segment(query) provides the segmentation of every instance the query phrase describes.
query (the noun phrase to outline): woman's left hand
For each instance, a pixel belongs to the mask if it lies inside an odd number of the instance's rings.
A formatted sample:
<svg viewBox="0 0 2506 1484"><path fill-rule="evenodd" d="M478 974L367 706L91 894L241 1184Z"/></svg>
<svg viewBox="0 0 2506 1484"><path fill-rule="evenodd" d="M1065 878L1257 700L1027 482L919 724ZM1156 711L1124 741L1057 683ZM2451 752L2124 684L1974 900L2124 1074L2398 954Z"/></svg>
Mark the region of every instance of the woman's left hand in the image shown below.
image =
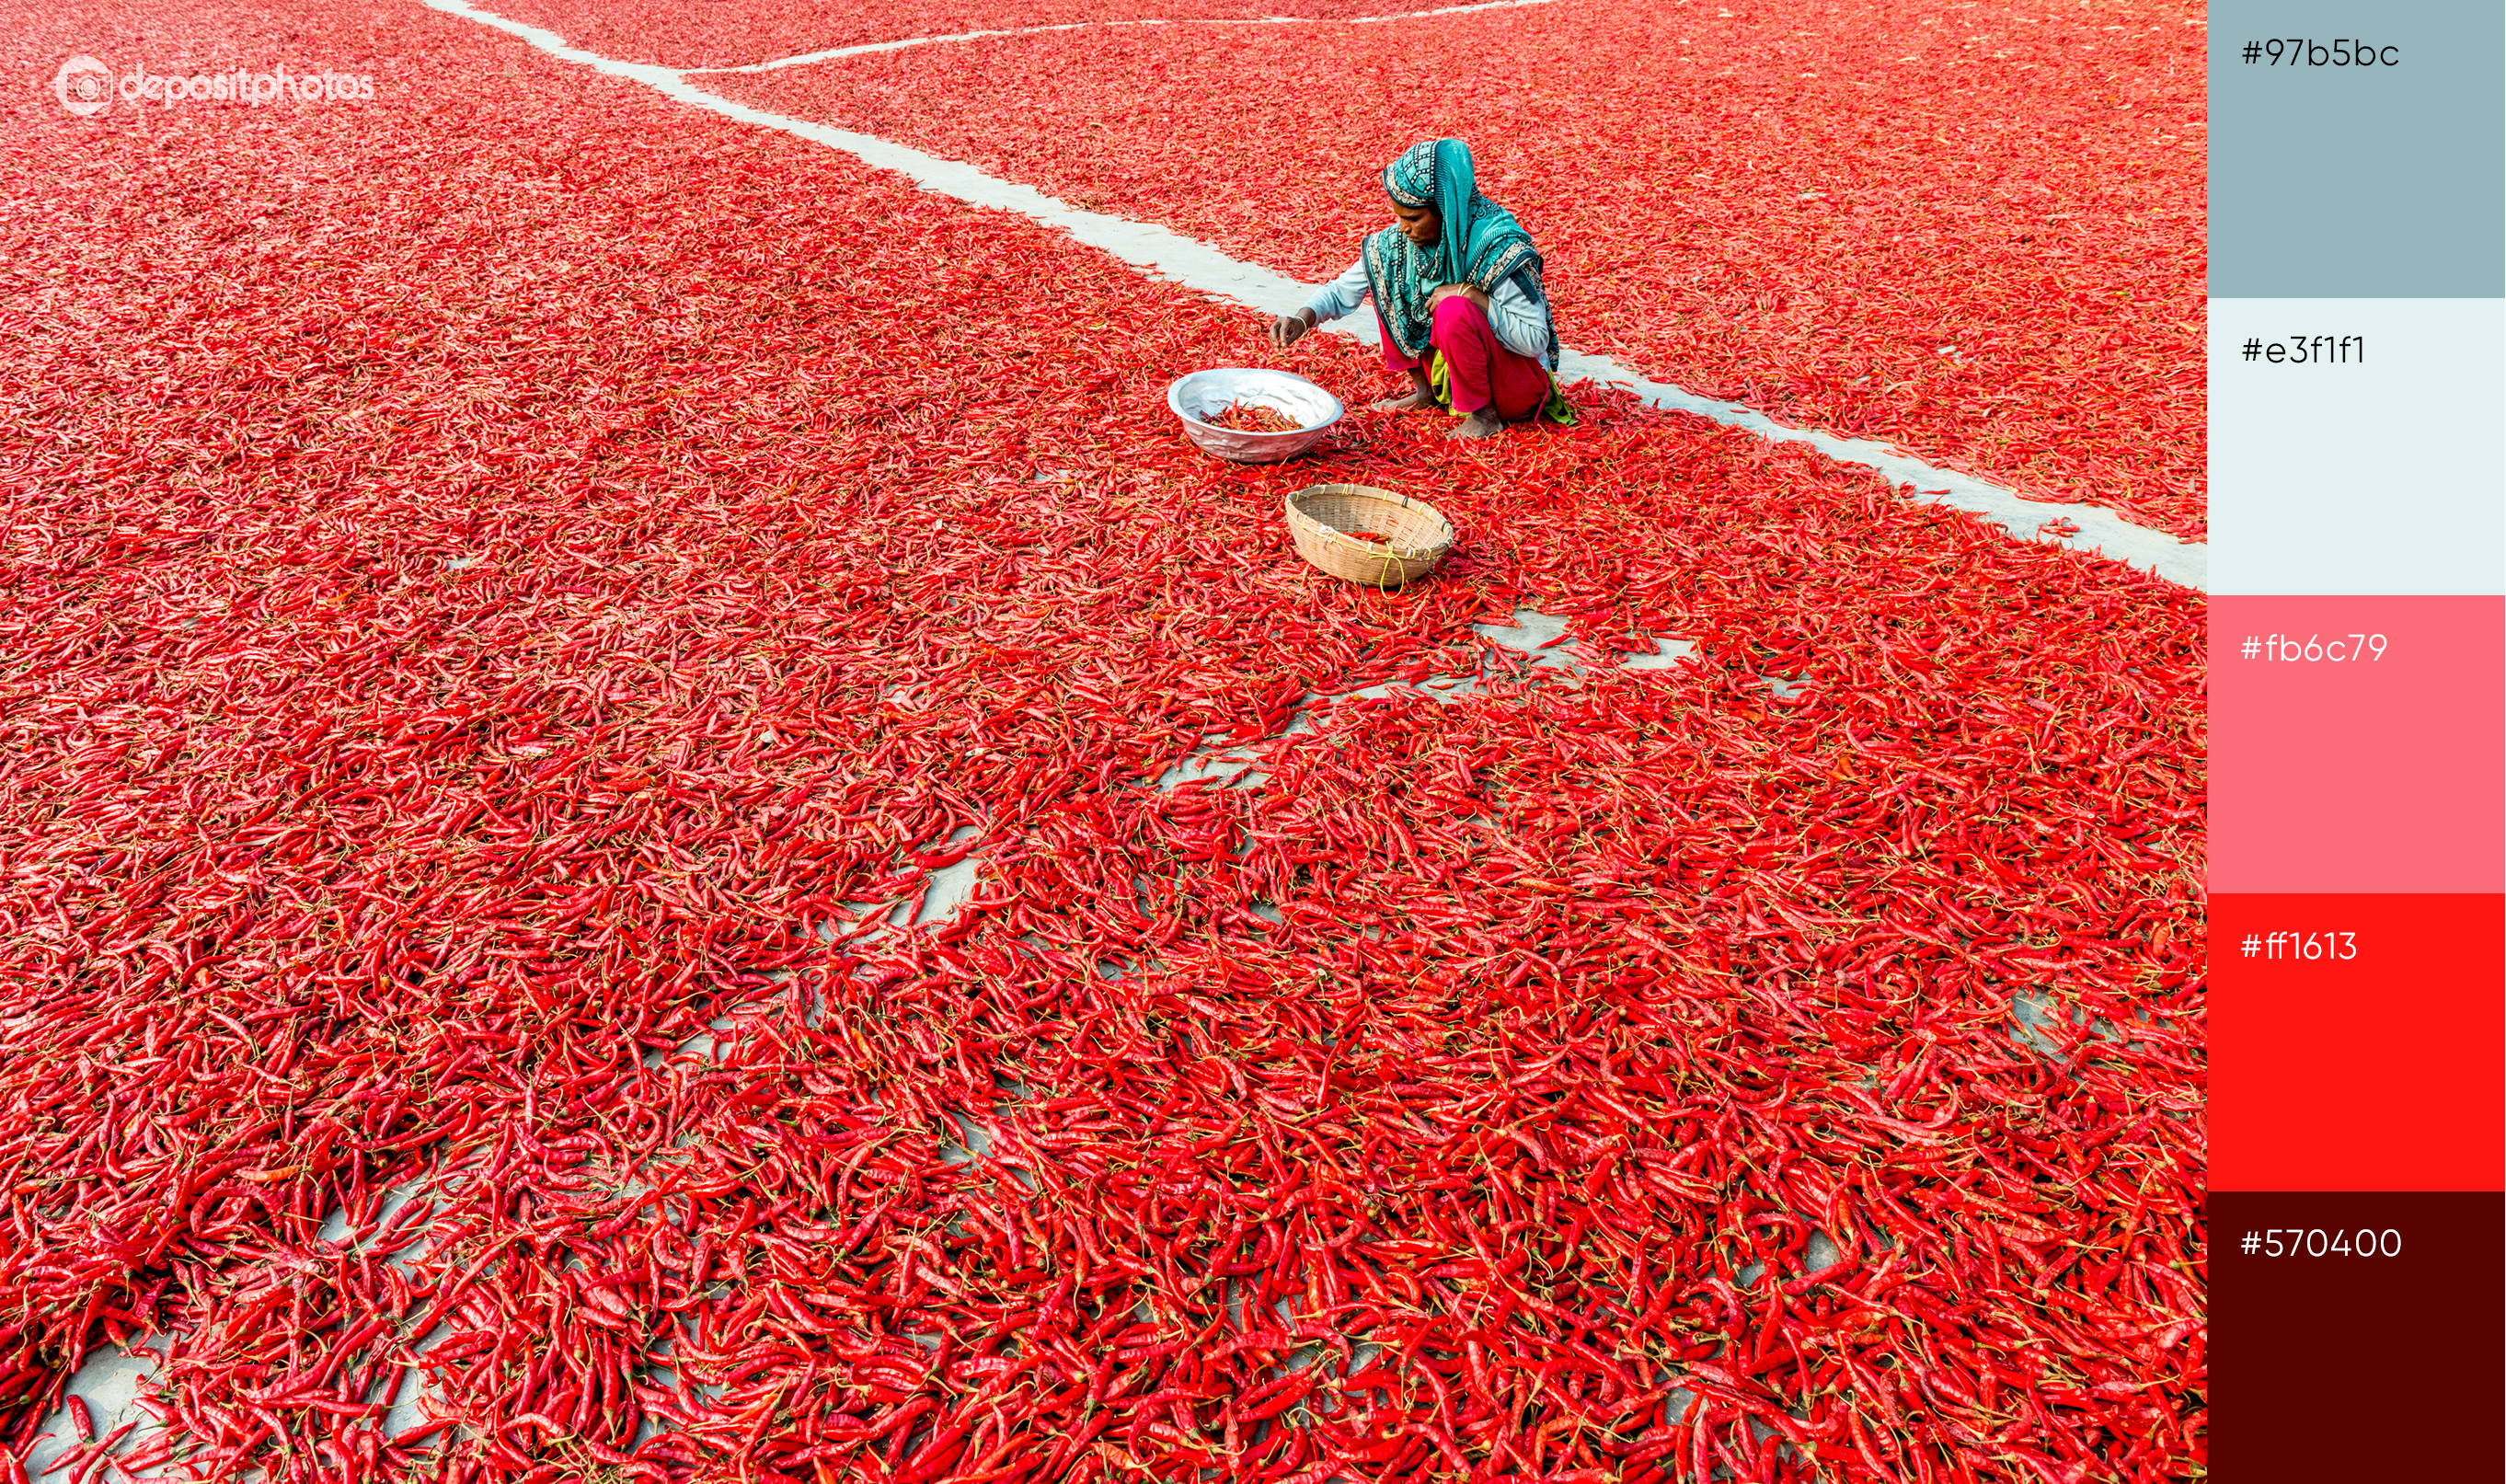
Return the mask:
<svg viewBox="0 0 2506 1484"><path fill-rule="evenodd" d="M1486 294L1475 286L1467 284L1450 284L1438 288L1431 297L1431 303L1438 303L1449 297L1461 296L1485 311L1490 308L1490 301Z"/></svg>

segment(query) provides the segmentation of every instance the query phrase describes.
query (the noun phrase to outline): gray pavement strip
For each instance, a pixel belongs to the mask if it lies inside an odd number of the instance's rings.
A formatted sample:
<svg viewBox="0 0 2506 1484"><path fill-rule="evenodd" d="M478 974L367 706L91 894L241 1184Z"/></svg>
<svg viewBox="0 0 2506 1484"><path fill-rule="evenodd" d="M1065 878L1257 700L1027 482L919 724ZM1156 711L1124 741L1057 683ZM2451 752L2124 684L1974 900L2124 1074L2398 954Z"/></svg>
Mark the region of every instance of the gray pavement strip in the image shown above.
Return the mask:
<svg viewBox="0 0 2506 1484"><path fill-rule="evenodd" d="M1298 701L1287 723L1276 734L1248 742L1200 745L1149 781L1158 792L1169 792L1188 783L1208 781L1232 788L1259 786L1269 776L1259 767L1267 751L1290 738L1315 732L1314 713L1320 707L1342 701L1422 696L1444 705L1485 692L1490 672L1486 666L1469 675L1432 675L1415 682L1386 682L1341 691L1309 691ZM1471 631L1496 647L1524 655L1530 671L1557 670L1573 677L1587 671L1589 657L1567 642L1570 620L1525 606L1515 609L1511 624L1474 623ZM1694 643L1672 637L1648 635L1653 651L1614 651L1621 668L1638 671L1668 669L1695 651ZM1802 687L1797 683L1769 676L1774 694L1787 700Z"/></svg>

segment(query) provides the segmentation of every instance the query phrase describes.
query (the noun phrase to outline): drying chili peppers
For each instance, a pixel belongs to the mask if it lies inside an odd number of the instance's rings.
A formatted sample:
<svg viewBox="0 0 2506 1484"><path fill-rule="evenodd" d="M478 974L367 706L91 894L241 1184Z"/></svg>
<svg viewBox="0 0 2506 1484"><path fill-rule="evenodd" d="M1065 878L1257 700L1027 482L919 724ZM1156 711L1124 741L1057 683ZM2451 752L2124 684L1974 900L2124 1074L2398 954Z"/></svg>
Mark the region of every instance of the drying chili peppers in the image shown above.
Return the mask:
<svg viewBox="0 0 2506 1484"><path fill-rule="evenodd" d="M676 67L737 66L835 48L982 31L1110 22L1124 24L1228 18L1258 21L1270 17L1337 18L1394 15L1440 8L1446 0L876 0L838 8L800 8L744 0L697 8L667 0L629 0L623 4L588 4L583 0L506 0L496 12L554 29L573 43L610 57Z"/></svg>
<svg viewBox="0 0 2506 1484"><path fill-rule="evenodd" d="M1541 247L1561 340L1697 393L1739 402L1786 422L1880 441L2036 497L2096 504L2192 540L2205 531L2205 34L2201 8L2140 0L2063 9L1989 4L1947 13L1911 5L1639 8L1564 0L1398 25L1307 24L1082 29L886 52L704 83L745 103L907 143L1096 211L1156 223L1308 282L1336 276L1387 218L1377 176L1413 140L1456 134L1473 146L1481 188L1521 217ZM1301 76L1320 54L1387 85L1244 89L1246 76ZM1250 138L1261 141L1259 165L1213 169Z"/></svg>
<svg viewBox="0 0 2506 1484"><path fill-rule="evenodd" d="M1174 439L1160 397L1175 367L1232 364L1262 325L1020 221L973 213L811 145L681 108L435 12L272 2L295 46L408 81L417 109L163 110L34 125L0 175L66 212L12 235L10 540L0 558L0 1449L76 1484L127 1472L220 1480L1108 1481L1119 1479L2191 1480L2204 1460L2201 596L1902 497L1866 475L1590 388L1582 425L1462 447L1430 418L1352 417L1327 471L1213 464ZM1430 497L1468 536L1434 580L1386 594L1325 579L1295 557L1280 501L1322 477ZM166 8L164 65L225 58L230 13ZM1321 344L1307 372L1352 407L1388 379L1365 347ZM127 1409L78 1378L111 1349L146 1360ZM1489 641L1524 606L1565 622L1550 648ZM1240 747L1250 767L1161 789L1170 767ZM1617 664L1671 635L1696 647L1666 668Z"/></svg>
<svg viewBox="0 0 2506 1484"><path fill-rule="evenodd" d="M1267 406L1248 403L1234 403L1205 419L1213 425L1236 431L1271 433L1299 431L1302 425L1297 419Z"/></svg>

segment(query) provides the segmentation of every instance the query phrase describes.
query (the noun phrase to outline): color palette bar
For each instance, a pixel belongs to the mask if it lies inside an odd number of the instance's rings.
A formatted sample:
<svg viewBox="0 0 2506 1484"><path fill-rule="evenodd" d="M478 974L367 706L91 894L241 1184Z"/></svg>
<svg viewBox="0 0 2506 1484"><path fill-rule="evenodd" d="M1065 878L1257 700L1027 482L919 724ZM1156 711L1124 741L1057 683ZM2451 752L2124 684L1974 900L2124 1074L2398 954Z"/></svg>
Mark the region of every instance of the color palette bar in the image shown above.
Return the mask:
<svg viewBox="0 0 2506 1484"><path fill-rule="evenodd" d="M2237 2L2210 8L2211 1030L2212 1456L2221 1478L2506 1478L2506 10L2493 1L2363 5ZM2410 1365L2330 1366L2332 1354L2408 1355Z"/></svg>

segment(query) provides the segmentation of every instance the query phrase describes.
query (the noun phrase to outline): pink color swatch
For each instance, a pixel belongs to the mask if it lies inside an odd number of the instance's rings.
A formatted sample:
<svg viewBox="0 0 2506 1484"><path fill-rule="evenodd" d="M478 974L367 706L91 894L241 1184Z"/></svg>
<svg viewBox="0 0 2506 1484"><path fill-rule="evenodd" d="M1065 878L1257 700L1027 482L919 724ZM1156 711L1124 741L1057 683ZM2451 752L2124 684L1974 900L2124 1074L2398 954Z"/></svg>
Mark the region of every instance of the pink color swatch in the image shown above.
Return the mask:
<svg viewBox="0 0 2506 1484"><path fill-rule="evenodd" d="M2211 600L2210 888L2212 892L2496 892L2506 886L2506 642L2500 642L2506 600L2498 597L2214 597Z"/></svg>

